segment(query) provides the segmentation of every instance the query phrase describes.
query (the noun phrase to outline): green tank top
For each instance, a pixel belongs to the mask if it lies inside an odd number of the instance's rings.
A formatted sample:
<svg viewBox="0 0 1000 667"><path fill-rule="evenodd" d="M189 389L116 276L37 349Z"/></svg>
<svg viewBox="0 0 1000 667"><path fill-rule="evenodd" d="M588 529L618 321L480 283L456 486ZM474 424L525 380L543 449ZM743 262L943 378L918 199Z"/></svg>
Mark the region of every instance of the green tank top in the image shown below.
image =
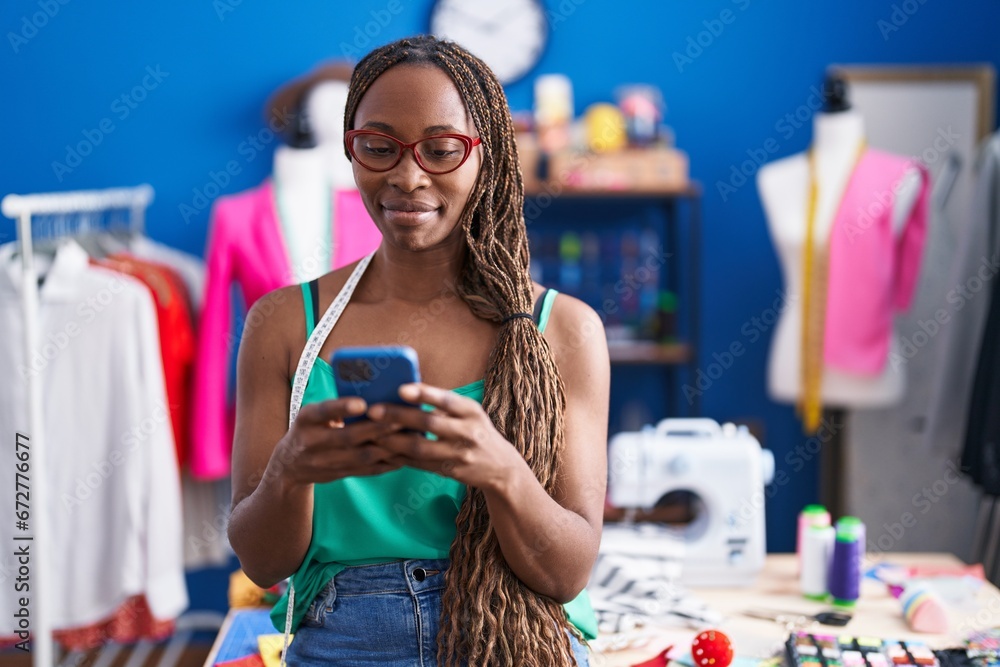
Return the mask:
<svg viewBox="0 0 1000 667"><path fill-rule="evenodd" d="M314 501L312 539L302 564L292 578L295 589L291 631L295 631L313 599L330 579L347 566L378 563L404 559L430 559L447 558L456 533L455 520L466 492L465 484L427 471L404 467L381 475L350 477L314 486ZM337 397L332 367L318 355L309 373L302 400L302 405ZM590 641L597 637L597 621L586 590L564 606L568 620ZM317 288L315 282L301 284L306 316L307 340L320 320L315 308ZM537 302L534 317L540 331L544 331L556 292L550 288ZM284 633L288 599L287 590L272 609L270 616L276 629ZM483 380L451 390L483 402Z"/></svg>

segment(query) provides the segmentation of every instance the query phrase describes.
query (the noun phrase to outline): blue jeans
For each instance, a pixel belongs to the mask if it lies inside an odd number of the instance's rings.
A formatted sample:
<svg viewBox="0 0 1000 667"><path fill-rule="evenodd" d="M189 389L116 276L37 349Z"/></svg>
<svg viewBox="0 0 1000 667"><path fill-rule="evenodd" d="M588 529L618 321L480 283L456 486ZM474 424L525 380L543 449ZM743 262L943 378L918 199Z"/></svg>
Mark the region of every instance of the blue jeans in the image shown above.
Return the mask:
<svg viewBox="0 0 1000 667"><path fill-rule="evenodd" d="M345 667L376 665L390 667L432 667L438 665L436 639L442 607L441 602L448 559L413 559L370 565L350 566L339 573L325 586L311 603L288 648L287 663L290 667L302 667L333 664ZM577 665L589 667L587 648L569 632Z"/></svg>

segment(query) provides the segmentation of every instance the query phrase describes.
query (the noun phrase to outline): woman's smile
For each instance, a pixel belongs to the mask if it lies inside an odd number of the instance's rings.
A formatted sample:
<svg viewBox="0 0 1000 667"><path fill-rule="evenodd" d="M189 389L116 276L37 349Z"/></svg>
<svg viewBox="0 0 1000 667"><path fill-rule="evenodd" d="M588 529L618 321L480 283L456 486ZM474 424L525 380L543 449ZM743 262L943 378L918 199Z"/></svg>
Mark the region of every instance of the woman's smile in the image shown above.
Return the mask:
<svg viewBox="0 0 1000 667"><path fill-rule="evenodd" d="M385 199L381 204L384 219L389 223L407 226L414 226L426 223L434 219L438 216L440 208L429 202L404 198Z"/></svg>

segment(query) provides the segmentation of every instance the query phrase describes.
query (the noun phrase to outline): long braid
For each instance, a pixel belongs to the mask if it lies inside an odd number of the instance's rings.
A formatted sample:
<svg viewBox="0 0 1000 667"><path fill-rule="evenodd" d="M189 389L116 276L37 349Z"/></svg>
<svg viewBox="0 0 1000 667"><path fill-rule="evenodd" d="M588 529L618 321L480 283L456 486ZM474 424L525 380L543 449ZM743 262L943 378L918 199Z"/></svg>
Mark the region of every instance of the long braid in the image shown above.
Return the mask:
<svg viewBox="0 0 1000 667"><path fill-rule="evenodd" d="M389 68L402 63L426 63L443 69L451 78L465 101L482 141L483 164L460 221L466 241L466 256L456 290L477 317L498 322L508 314L531 311L532 296L527 235L523 215L523 183L514 140L513 125L503 88L485 63L458 45L428 36L400 40L374 50L360 61L353 72L345 113L345 128L352 129L359 102L372 83ZM441 624L437 639L440 663L447 667L493 665L509 667L559 667L576 665L566 630L579 634L567 621L563 607L553 599L538 594L524 585L508 567L491 524L483 492L469 487L456 519L456 537L448 553L452 563L446 574ZM528 318L516 318L501 326L484 379L484 409L496 427L520 452L546 491L552 494L564 445L565 390L548 343Z"/></svg>

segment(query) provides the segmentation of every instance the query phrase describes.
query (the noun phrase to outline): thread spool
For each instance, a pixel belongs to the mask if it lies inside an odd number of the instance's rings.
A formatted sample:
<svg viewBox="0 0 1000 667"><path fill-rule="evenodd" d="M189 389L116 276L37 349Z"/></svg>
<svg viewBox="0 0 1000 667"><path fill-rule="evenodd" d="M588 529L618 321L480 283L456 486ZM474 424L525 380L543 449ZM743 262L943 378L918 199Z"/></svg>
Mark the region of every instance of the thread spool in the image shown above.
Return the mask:
<svg viewBox="0 0 1000 667"><path fill-rule="evenodd" d="M831 564L828 584L829 590L834 599L834 604L841 606L853 606L859 597L862 566L862 559L865 540L865 528L863 523L858 517L846 516L836 522L836 536Z"/></svg>
<svg viewBox="0 0 1000 667"><path fill-rule="evenodd" d="M817 504L809 504L800 513L798 517L796 550L799 572L801 572L802 562L802 547L805 533L810 526L827 526L831 525L831 516L824 506Z"/></svg>
<svg viewBox="0 0 1000 667"><path fill-rule="evenodd" d="M941 634L948 633L948 618L943 604L938 596L924 586L918 585L907 585L900 597L904 618L911 629L918 632Z"/></svg>
<svg viewBox="0 0 1000 667"><path fill-rule="evenodd" d="M818 600L825 600L827 596L828 574L832 557L836 532L833 526L812 526L807 529L803 540L802 561L800 576L800 586L803 595L808 598Z"/></svg>

